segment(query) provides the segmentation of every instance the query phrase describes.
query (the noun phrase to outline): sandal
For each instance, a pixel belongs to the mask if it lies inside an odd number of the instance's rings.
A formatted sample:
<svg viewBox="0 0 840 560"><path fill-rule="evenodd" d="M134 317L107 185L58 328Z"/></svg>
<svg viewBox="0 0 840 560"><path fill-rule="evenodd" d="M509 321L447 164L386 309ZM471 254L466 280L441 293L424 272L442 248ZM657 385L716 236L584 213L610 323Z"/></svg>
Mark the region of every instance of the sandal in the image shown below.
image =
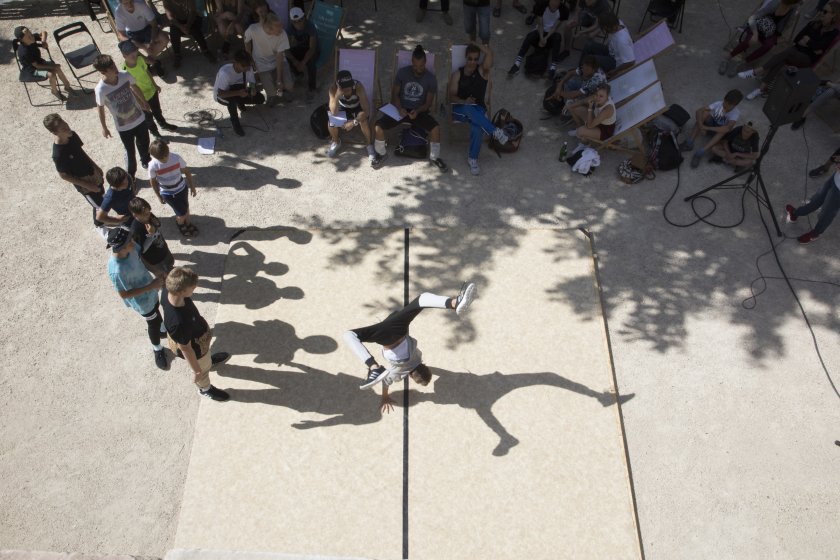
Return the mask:
<svg viewBox="0 0 840 560"><path fill-rule="evenodd" d="M527 10L524 5L520 4L516 4L512 6L514 7L513 8L520 12L523 15L527 13Z"/></svg>
<svg viewBox="0 0 840 560"><path fill-rule="evenodd" d="M187 237L192 237L192 230L190 226L190 224L184 223L178 223L177 226L182 236Z"/></svg>
<svg viewBox="0 0 840 560"><path fill-rule="evenodd" d="M499 18L501 14L501 8L494 8L492 13L493 17Z"/></svg>

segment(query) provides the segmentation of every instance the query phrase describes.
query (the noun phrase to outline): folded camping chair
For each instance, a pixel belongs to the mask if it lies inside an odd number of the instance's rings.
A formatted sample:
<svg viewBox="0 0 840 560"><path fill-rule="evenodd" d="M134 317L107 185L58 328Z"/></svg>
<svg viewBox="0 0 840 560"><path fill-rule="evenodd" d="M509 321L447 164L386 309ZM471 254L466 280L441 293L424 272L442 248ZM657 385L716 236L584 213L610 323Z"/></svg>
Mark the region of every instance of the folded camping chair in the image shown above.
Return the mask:
<svg viewBox="0 0 840 560"><path fill-rule="evenodd" d="M99 25L102 32L107 33L114 30L110 25L110 21L107 29L103 23L103 20L108 21L109 12L104 3L106 0L85 0L85 3L92 21L96 21Z"/></svg>
<svg viewBox="0 0 840 560"><path fill-rule="evenodd" d="M635 66L626 72L619 75L608 82L611 88L610 95L614 103L619 104L629 99L638 93L657 82L658 78L653 59L648 59L647 61Z"/></svg>
<svg viewBox="0 0 840 560"><path fill-rule="evenodd" d="M318 38L319 54L316 66L319 70L333 62L336 42L340 35L344 20L345 12L343 7L327 3L322 0L315 0L309 10L308 20L312 22L316 29Z"/></svg>
<svg viewBox="0 0 840 560"><path fill-rule="evenodd" d="M633 154L645 155L645 148L639 128L665 112L667 108L661 86L661 82L656 82L616 107L616 127L613 136L603 141L588 140L598 148L616 149ZM634 138L636 143L636 149L631 149L620 144L627 138Z"/></svg>
<svg viewBox="0 0 840 560"><path fill-rule="evenodd" d="M46 77L24 76L21 63L18 57L17 51L20 44L19 40L13 38L12 43L13 54L19 69L19 80L24 86L30 105L34 107L61 105L62 103L60 99L54 98L49 102L41 103L38 104L34 103L29 90L29 84L35 84L39 87L49 89L48 78ZM48 58L51 58L47 46L39 41L38 46L47 51Z"/></svg>
<svg viewBox="0 0 840 560"><path fill-rule="evenodd" d="M452 132L453 128L466 123L453 120L452 105L449 92L449 81L453 73L462 67L466 64L466 44L458 44L450 46L450 62L449 71L446 76L445 93L447 104L448 121L451 126L450 133ZM492 75L488 82L485 98L488 118L492 113ZM484 53L480 54L479 64L482 64L484 60Z"/></svg>
<svg viewBox="0 0 840 560"><path fill-rule="evenodd" d="M657 18L668 22L669 27L676 28L679 23L679 32L682 33L685 8L685 0L650 0L646 10L643 15L639 28L640 31L644 24L645 19L649 14L652 20Z"/></svg>
<svg viewBox="0 0 840 560"><path fill-rule="evenodd" d="M96 72L93 66L94 59L101 53L91 33L83 22L73 22L54 31L53 35L57 44L81 89L85 92L91 91L83 86L81 79ZM68 39L73 36L77 36L72 45L73 50L66 51L62 45L62 41L68 42ZM86 33L88 42L78 40L83 39Z"/></svg>
<svg viewBox="0 0 840 560"><path fill-rule="evenodd" d="M336 73L341 70L349 70L353 78L361 83L365 90L370 108L368 120L372 126L379 104L382 99L377 69L377 49L342 48L337 50L335 64ZM363 139L361 131L357 134ZM350 133L355 136L355 130ZM349 136L346 132L344 136Z"/></svg>

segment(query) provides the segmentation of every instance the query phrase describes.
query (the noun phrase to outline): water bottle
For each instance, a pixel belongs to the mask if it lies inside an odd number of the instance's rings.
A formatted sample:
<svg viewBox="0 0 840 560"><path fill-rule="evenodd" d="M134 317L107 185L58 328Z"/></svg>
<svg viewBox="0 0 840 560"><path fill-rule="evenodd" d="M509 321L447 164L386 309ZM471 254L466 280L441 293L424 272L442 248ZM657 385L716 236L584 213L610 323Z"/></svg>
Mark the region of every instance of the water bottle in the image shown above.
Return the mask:
<svg viewBox="0 0 840 560"><path fill-rule="evenodd" d="M558 160L560 161L564 161L567 157L567 147L568 143L567 142L563 142L559 155Z"/></svg>

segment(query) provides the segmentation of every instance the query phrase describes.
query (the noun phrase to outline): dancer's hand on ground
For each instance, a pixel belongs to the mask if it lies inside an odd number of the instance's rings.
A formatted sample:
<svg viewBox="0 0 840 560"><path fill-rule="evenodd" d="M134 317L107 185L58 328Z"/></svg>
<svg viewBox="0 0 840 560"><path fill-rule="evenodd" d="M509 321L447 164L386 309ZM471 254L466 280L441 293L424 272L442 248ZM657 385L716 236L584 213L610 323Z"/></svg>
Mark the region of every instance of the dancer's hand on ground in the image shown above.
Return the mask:
<svg viewBox="0 0 840 560"><path fill-rule="evenodd" d="M390 413L394 407L394 403L392 399L387 395L383 395L380 404L380 413Z"/></svg>

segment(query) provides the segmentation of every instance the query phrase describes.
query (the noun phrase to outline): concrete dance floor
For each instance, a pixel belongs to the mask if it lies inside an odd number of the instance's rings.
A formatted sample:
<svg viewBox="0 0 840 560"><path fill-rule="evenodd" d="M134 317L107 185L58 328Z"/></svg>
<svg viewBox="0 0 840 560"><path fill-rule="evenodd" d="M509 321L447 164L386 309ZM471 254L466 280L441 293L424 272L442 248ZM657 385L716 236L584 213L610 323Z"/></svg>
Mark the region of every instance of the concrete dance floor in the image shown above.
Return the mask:
<svg viewBox="0 0 840 560"><path fill-rule="evenodd" d="M216 324L214 351L229 350L235 357L212 376L214 384L231 391L230 403L201 402L174 547L243 550L387 559L578 558L636 559L640 556L630 478L589 238L579 231L551 229L511 230L387 230L246 230L230 244ZM423 291L454 296L467 278L476 282L479 294L467 316L436 308L422 311L410 329L435 377L426 388L409 381L392 389L395 407L390 414L379 414L379 391L358 390L365 369L341 341L342 331L377 321Z"/></svg>

